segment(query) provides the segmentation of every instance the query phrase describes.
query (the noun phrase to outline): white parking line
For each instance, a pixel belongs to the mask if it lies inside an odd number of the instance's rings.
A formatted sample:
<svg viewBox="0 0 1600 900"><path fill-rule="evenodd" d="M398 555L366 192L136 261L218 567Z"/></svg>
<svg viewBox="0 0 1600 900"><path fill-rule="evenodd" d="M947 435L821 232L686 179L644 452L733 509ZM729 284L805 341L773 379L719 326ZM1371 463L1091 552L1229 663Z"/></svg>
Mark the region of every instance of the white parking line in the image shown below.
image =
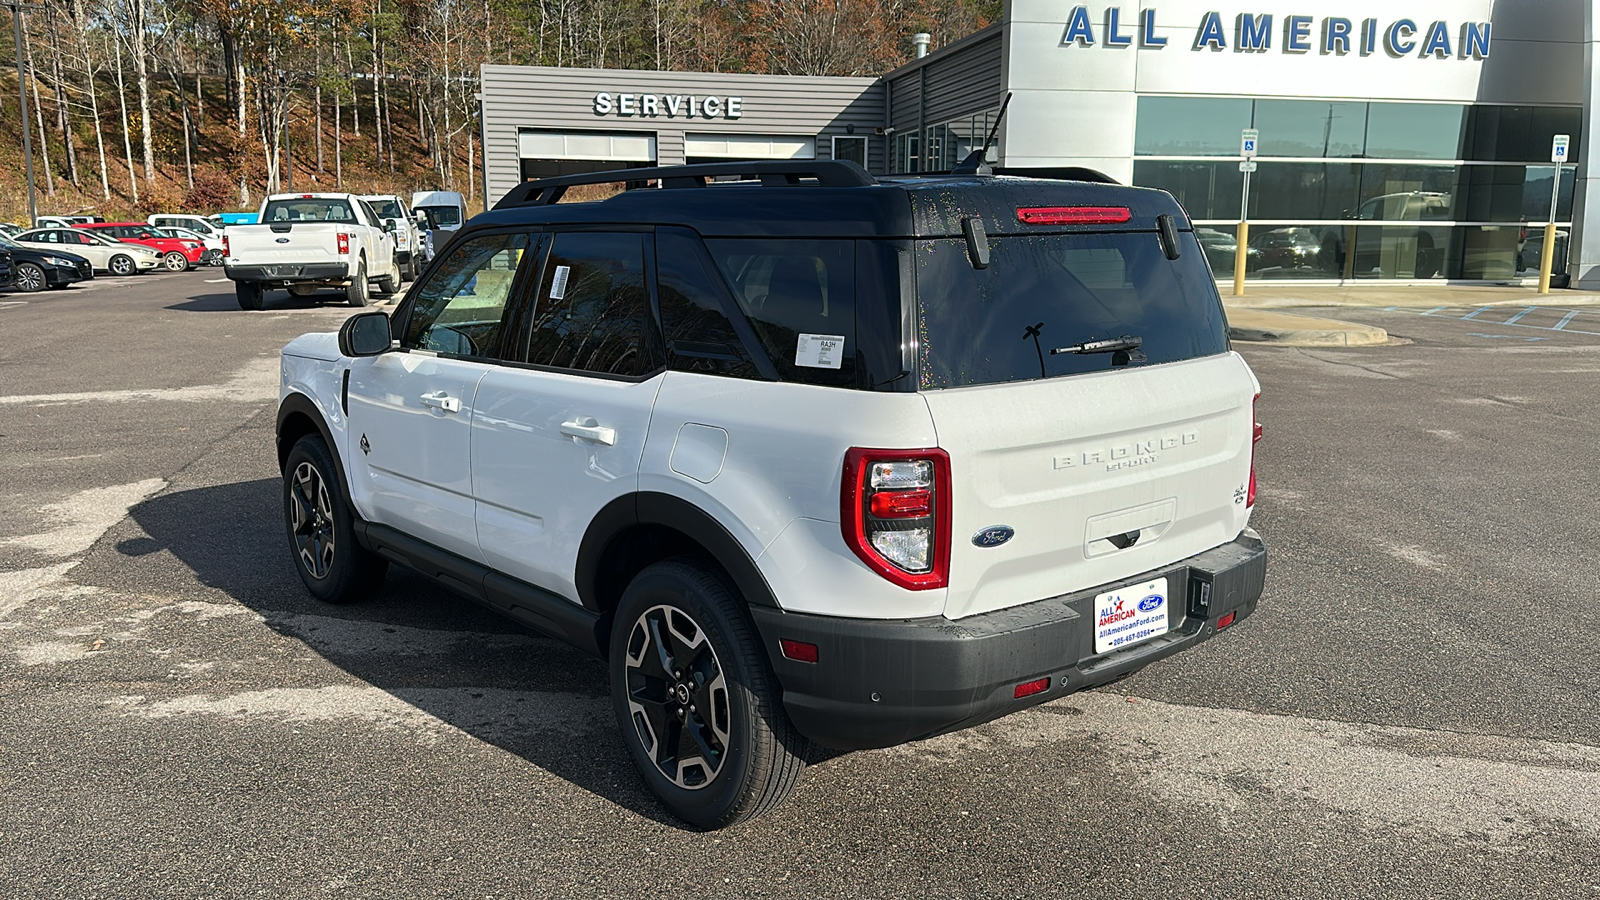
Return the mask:
<svg viewBox="0 0 1600 900"><path fill-rule="evenodd" d="M220 279L206 279L204 283L211 284L215 284L226 283L231 279L225 278Z"/></svg>
<svg viewBox="0 0 1600 900"><path fill-rule="evenodd" d="M16 300L10 301L0 301L0 310L8 309L28 304L28 301Z"/></svg>

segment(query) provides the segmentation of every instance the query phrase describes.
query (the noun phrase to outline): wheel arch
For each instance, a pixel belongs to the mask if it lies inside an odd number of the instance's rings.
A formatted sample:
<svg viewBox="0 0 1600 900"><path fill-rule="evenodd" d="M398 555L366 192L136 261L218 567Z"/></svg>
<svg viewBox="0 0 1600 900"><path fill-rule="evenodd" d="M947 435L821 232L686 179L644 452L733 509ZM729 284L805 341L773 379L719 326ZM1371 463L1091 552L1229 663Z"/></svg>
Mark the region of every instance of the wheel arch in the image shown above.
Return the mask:
<svg viewBox="0 0 1600 900"><path fill-rule="evenodd" d="M656 492L638 492L615 499L595 516L579 548L574 581L583 606L605 616L614 611L625 588L648 565L677 556L697 557L718 568L750 605L779 608L771 589L751 555L724 526L704 510L677 496Z"/></svg>
<svg viewBox="0 0 1600 900"><path fill-rule="evenodd" d="M321 412L313 400L303 393L290 393L281 403L277 414L276 433L276 450L281 474L285 470L288 457L294 446L302 437L313 434L320 436L327 446L336 468L341 490L349 503L349 481L339 449Z"/></svg>

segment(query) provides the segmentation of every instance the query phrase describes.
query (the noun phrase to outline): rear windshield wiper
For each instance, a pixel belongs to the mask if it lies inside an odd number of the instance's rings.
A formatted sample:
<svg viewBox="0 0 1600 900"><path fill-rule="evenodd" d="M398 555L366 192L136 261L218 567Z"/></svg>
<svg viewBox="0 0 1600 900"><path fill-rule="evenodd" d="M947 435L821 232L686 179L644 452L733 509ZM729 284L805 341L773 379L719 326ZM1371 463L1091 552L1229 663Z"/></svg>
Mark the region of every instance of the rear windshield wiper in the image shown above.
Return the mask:
<svg viewBox="0 0 1600 900"><path fill-rule="evenodd" d="M1136 350L1142 346L1142 337L1125 335L1119 338L1086 342L1071 346L1051 350L1050 355L1073 354L1094 354Z"/></svg>

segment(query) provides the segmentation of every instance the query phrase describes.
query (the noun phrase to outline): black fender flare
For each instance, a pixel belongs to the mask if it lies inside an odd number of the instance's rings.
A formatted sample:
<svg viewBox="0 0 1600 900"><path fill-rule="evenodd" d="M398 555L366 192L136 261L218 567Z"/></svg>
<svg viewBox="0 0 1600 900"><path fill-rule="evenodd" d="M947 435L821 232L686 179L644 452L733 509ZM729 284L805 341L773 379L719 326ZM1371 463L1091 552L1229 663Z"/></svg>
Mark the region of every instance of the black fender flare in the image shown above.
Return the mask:
<svg viewBox="0 0 1600 900"><path fill-rule="evenodd" d="M575 583L581 603L593 612L604 612L597 591L600 564L614 538L636 525L658 525L676 530L698 543L722 566L749 604L776 609L780 608L769 585L750 555L728 529L705 511L680 497L658 492L636 492L612 500L594 517L581 543L576 562Z"/></svg>

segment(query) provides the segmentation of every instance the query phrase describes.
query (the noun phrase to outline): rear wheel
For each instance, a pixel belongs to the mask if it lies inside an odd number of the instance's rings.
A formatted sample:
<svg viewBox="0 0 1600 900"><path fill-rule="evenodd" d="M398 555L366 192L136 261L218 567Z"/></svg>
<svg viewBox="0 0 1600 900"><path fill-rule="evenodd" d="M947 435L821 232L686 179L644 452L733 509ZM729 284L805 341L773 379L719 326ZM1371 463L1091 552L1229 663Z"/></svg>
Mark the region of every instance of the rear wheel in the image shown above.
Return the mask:
<svg viewBox="0 0 1600 900"><path fill-rule="evenodd" d="M354 538L354 520L338 479L338 471L326 444L319 435L307 435L299 440L289 454L285 468L283 492L285 523L290 545L300 577L313 595L327 603L350 603L364 598L381 585L388 566L384 559L360 546Z"/></svg>
<svg viewBox="0 0 1600 900"><path fill-rule="evenodd" d="M354 307L364 307L368 305L370 294L370 290L367 279L364 261L359 261L353 274L352 279L345 291L348 305Z"/></svg>
<svg viewBox="0 0 1600 900"><path fill-rule="evenodd" d="M134 274L136 267L133 257L123 254L118 254L111 257L108 263L108 270L112 275L123 276Z"/></svg>
<svg viewBox="0 0 1600 900"><path fill-rule="evenodd" d="M698 828L719 829L756 817L780 805L798 783L804 768L806 741L793 728L781 704L778 686L742 603L718 576L690 560L677 559L651 565L638 575L625 592L615 616L609 655L614 708L625 745L648 786L673 814Z"/></svg>
<svg viewBox="0 0 1600 900"><path fill-rule="evenodd" d="M401 282L399 267L398 263L394 263L395 273L381 277L378 281L378 288L379 292L385 295L391 295L399 291Z"/></svg>
<svg viewBox="0 0 1600 900"><path fill-rule="evenodd" d="M33 292L41 290L46 286L47 282L43 269L31 263L22 263L17 265L15 272L15 284L18 290L25 292Z"/></svg>
<svg viewBox="0 0 1600 900"><path fill-rule="evenodd" d="M239 307L244 310L261 310L264 292L261 284L253 282L236 281L236 296Z"/></svg>
<svg viewBox="0 0 1600 900"><path fill-rule="evenodd" d="M164 266L168 271L175 272L185 271L190 267L187 259L181 252L171 251L164 255L162 261Z"/></svg>

